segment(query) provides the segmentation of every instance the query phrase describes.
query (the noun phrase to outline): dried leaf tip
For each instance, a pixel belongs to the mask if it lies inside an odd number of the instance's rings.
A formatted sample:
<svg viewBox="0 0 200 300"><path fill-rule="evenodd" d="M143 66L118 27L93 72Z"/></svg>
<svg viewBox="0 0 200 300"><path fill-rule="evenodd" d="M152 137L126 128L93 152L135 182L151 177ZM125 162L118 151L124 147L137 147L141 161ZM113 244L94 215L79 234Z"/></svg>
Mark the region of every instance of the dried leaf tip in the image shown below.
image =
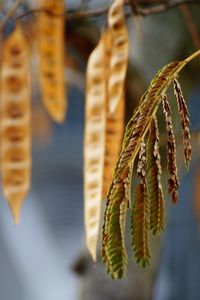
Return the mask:
<svg viewBox="0 0 200 300"><path fill-rule="evenodd" d="M169 189L168 187L168 192L172 194L172 202L175 204L179 203L178 202L178 190L179 184L177 171L176 154L176 145L175 141L173 125L172 120L172 114L170 106L168 100L167 96L164 94L160 97L162 97L163 111L165 115L166 122L166 126L168 139L168 144L167 142L168 148L168 170L169 176L168 183Z"/></svg>
<svg viewBox="0 0 200 300"><path fill-rule="evenodd" d="M183 96L182 90L180 84L177 79L174 79L174 93L176 97L177 101L179 114L181 119L181 124L183 140L184 152L184 157L186 166L189 167L189 163L191 159L192 147L191 149L190 138L190 131L189 127L190 125L189 114L187 106Z"/></svg>

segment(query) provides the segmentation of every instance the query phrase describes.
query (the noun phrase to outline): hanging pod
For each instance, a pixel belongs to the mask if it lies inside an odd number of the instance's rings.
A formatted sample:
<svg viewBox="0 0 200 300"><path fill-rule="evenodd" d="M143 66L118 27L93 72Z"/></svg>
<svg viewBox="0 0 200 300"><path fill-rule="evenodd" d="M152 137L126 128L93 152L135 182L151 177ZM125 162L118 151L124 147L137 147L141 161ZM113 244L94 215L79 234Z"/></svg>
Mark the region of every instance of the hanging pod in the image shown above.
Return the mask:
<svg viewBox="0 0 200 300"><path fill-rule="evenodd" d="M26 39L20 26L18 24L15 29L4 43L2 51L1 78L1 96L0 107L1 111L0 130L1 146L0 150L3 193L8 203L13 214L14 220L17 224L19 222L20 210L24 199L29 189L30 185L31 159L31 135L30 100L31 87L30 85L29 62L30 56L29 47Z"/></svg>
<svg viewBox="0 0 200 300"><path fill-rule="evenodd" d="M38 40L39 72L39 78L41 89L42 99L45 107L47 111L53 120L59 123L63 122L65 117L67 106L67 101L66 97L64 66L65 65L64 54L65 43L64 38L64 32L65 20L63 17L65 10L65 5L64 0L43 0L39 2L40 4L40 8L41 8L47 11L38 13L37 22L38 27L37 36Z"/></svg>

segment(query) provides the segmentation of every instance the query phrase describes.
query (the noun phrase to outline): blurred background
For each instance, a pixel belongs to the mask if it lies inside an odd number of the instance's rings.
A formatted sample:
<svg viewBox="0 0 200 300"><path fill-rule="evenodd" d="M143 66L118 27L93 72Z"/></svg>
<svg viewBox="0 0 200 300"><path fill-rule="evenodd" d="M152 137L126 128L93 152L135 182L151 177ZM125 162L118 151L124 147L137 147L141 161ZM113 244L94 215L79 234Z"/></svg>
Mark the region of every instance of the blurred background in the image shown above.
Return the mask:
<svg viewBox="0 0 200 300"><path fill-rule="evenodd" d="M144 269L136 265L130 254L130 265L126 279L119 281L113 281L106 274L105 266L101 264L100 254L96 265L94 265L86 249L83 216L83 144L85 88L85 73L87 60L100 35L101 27L106 23L106 15L87 19L66 20L66 81L68 86L69 107L65 123L59 126L52 122L42 107L37 79L37 59L32 60L32 84L33 88L32 99L33 160L32 181L32 188L23 206L20 225L14 225L8 207L1 193L0 216L0 300L135 300L200 300L200 225L200 104L200 58L189 64L181 74L180 79L189 108L191 119L193 158L191 166L187 172L183 165L180 127L174 97L171 102L174 112L174 122L178 151L178 163L180 179L180 204L176 207L172 207L167 196L167 221L166 231L162 239L154 238L152 245L152 265ZM143 17L134 16L127 19L130 41L130 59L126 87L126 123L131 116L136 105L152 78L159 69L170 61L184 58L200 47L200 3L189 5L183 5L160 14ZM66 2L68 11L96 9L107 6L113 1L88 1L72 0ZM26 32L32 47L33 55L36 32L34 15L29 15L18 20L26 24ZM166 164L165 129L163 115L159 112L161 139L161 150L164 174ZM15 17L36 7L37 1L23 1L23 3L15 13ZM12 6L14 1L4 1L0 0L1 16ZM8 36L15 24L13 17L5 30L4 39ZM164 175L163 184L166 187L166 179Z"/></svg>

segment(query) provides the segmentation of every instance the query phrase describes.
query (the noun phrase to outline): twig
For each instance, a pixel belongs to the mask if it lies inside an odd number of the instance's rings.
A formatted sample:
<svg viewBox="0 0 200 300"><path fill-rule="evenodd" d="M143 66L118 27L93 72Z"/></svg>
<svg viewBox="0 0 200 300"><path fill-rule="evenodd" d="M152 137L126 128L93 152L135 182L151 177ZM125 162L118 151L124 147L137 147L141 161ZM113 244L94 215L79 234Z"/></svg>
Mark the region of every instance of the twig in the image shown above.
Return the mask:
<svg viewBox="0 0 200 300"><path fill-rule="evenodd" d="M174 8L181 5L182 4L187 3L185 4L190 4L195 3L200 4L200 1L198 0L168 0L161 4L153 6L154 7L144 8L138 8L138 13L143 16L147 16L149 15L161 13L173 8Z"/></svg>
<svg viewBox="0 0 200 300"><path fill-rule="evenodd" d="M143 16L147 16L149 15L161 13L173 8L179 6L184 3L188 4L197 3L195 4L200 4L200 0L170 0L166 1L144 0L138 0L137 5L137 14ZM64 14L53 14L48 11L48 9L44 9L44 8L39 9L31 10L17 17L17 19L20 19L29 15L37 13L45 12L50 14L56 17L63 17L67 19L68 20L72 20L90 18L102 16L107 14L109 9L109 7L106 7L102 8L88 10L67 12ZM125 5L130 5L130 1L129 0L125 0ZM132 13L127 11L126 16L128 17L132 15ZM149 6L147 7L145 9L145 6Z"/></svg>
<svg viewBox="0 0 200 300"><path fill-rule="evenodd" d="M194 21L191 13L187 5L185 4L181 4L179 8L185 20L186 25L188 30L190 34L194 45L196 49L200 49L200 39L198 31Z"/></svg>
<svg viewBox="0 0 200 300"><path fill-rule="evenodd" d="M81 0L81 4L80 5L81 9L83 9L87 8L89 1L90 0Z"/></svg>
<svg viewBox="0 0 200 300"><path fill-rule="evenodd" d="M12 17L15 12L20 5L21 5L24 0L17 0L13 5L8 11L7 13L0 24L0 30L1 32L4 28L10 17Z"/></svg>

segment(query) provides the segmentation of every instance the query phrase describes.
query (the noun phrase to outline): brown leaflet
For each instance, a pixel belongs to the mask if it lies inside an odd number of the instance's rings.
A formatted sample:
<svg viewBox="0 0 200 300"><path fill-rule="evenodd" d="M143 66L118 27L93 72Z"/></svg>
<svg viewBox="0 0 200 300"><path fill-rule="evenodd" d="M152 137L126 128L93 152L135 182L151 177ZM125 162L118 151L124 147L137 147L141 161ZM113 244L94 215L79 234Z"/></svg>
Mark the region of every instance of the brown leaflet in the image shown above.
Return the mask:
<svg viewBox="0 0 200 300"><path fill-rule="evenodd" d="M178 105L178 109L181 120L181 125L183 138L184 154L185 163L188 168L189 164L189 163L191 159L191 154L192 150L190 142L190 131L189 127L190 125L189 114L187 106L182 93L181 87L177 79L174 79L174 93L176 97Z"/></svg>
<svg viewBox="0 0 200 300"><path fill-rule="evenodd" d="M163 107L163 111L165 115L166 122L166 126L168 138L168 143L167 141L168 149L168 166L169 180L168 178L169 191L172 195L172 202L177 205L178 199L178 190L179 184L177 171L176 154L176 145L175 141L173 125L172 120L172 114L170 106L168 100L167 96L165 94L161 96L162 100Z"/></svg>
<svg viewBox="0 0 200 300"><path fill-rule="evenodd" d="M86 239L88 248L94 260L96 260L96 250L98 239L100 220L101 205L102 199L103 177L105 146L106 113L106 90L104 58L104 47L102 39L90 56L87 68L87 87L86 104L85 127L84 154L84 185L85 217Z"/></svg>
<svg viewBox="0 0 200 300"><path fill-rule="evenodd" d="M24 199L29 189L30 185L31 158L30 105L30 90L31 90L29 74L29 62L30 56L28 44L23 34L21 27L17 26L13 33L8 38L5 42L2 53L1 87L1 121L0 125L1 139L1 149L0 153L1 157L1 168L3 184L3 192L12 211L15 222L19 223L20 211Z"/></svg>
<svg viewBox="0 0 200 300"><path fill-rule="evenodd" d="M119 102L123 96L124 90L124 85L126 74L128 62L129 46L128 34L125 21L124 10L124 0L115 0L110 8L108 16L108 20L109 28L111 35L111 50L110 71L110 75L108 85L109 110L112 115L117 107Z"/></svg>
<svg viewBox="0 0 200 300"><path fill-rule="evenodd" d="M42 0L40 2L40 6L48 10L52 15L44 12L37 15L38 35L39 68L40 72L40 82L43 102L49 114L53 120L60 123L64 121L66 110L67 103L66 98L66 93L64 79L64 50L65 46L64 41L64 28L65 20L60 16L55 16L55 14L63 14L65 10L65 4L64 0Z"/></svg>
<svg viewBox="0 0 200 300"><path fill-rule="evenodd" d="M158 234L164 229L165 223L165 209L163 193L161 179L162 172L161 165L161 160L159 148L159 132L156 118L154 118L151 123L148 139L147 148L147 159L148 173L147 171L148 179L147 181L148 185L148 191L150 203L150 228L153 234Z"/></svg>

